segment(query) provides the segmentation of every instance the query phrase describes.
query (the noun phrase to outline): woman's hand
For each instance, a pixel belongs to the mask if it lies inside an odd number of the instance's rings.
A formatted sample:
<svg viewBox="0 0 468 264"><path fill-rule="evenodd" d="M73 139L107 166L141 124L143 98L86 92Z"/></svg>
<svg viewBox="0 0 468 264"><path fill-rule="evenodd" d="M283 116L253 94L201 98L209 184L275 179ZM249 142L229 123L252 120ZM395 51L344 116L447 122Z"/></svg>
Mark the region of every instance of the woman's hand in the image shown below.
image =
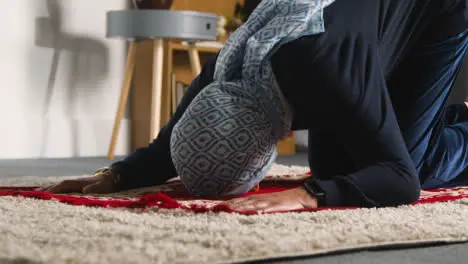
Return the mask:
<svg viewBox="0 0 468 264"><path fill-rule="evenodd" d="M42 191L52 193L86 193L84 194L93 193L110 193L119 191L121 188L120 184L119 177L109 169L101 169L96 172L94 176L87 177L73 180L66 180L54 185L44 187L36 189L38 191Z"/></svg>
<svg viewBox="0 0 468 264"><path fill-rule="evenodd" d="M313 198L303 187L280 192L264 194L252 195L247 197L234 199L230 200L225 203L229 208L235 211L246 212L253 212L260 211L268 213L268 212L281 211L289 211L303 209L317 208L317 200L314 196Z"/></svg>

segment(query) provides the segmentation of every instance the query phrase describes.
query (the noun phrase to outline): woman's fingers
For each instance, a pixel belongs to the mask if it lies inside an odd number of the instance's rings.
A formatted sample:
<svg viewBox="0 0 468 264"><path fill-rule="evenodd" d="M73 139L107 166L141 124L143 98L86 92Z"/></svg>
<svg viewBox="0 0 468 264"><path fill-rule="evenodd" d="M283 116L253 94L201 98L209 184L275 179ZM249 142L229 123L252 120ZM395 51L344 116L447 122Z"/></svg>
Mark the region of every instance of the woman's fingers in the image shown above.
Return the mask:
<svg viewBox="0 0 468 264"><path fill-rule="evenodd" d="M264 201L255 201L255 202L240 204L230 207L233 210L238 211L249 212L258 211L262 211L269 207L270 205L268 202Z"/></svg>
<svg viewBox="0 0 468 264"><path fill-rule="evenodd" d="M86 178L71 180L66 180L54 185L50 186L48 186L37 189L39 191L47 192L52 193L62 193L81 192L83 188L100 180L100 178L96 177L86 177Z"/></svg>
<svg viewBox="0 0 468 264"><path fill-rule="evenodd" d="M36 189L38 191L53 193L72 193L72 192L89 194L90 193L107 193L119 191L118 190L119 187L114 178L109 175L101 175L97 176L92 176L84 178L77 179L71 180L66 180L59 183L51 186L47 186Z"/></svg>
<svg viewBox="0 0 468 264"><path fill-rule="evenodd" d="M269 207L270 206L270 202L261 198L259 199L254 196L248 196L250 197L240 198L234 199L227 202L226 205L231 209L237 211L242 211L246 212L263 210Z"/></svg>
<svg viewBox="0 0 468 264"><path fill-rule="evenodd" d="M306 191L301 188L296 188L290 190L274 193L260 194L242 198L234 199L226 202L226 205L231 209L235 211L248 212L262 211L263 212L289 211L293 211L306 208L316 208L317 204L316 199L310 196Z"/></svg>
<svg viewBox="0 0 468 264"><path fill-rule="evenodd" d="M80 186L82 186L81 182L72 180L65 180L67 181L63 181L57 184L52 186L46 190L45 189L46 192L55 193L62 193L79 192L82 187L80 189Z"/></svg>
<svg viewBox="0 0 468 264"><path fill-rule="evenodd" d="M254 212L261 211L265 213L283 211L290 211L294 210L303 209L303 207L298 204L291 204L265 200L256 200L256 201L234 204L232 205L228 204L229 208L232 210L240 212Z"/></svg>

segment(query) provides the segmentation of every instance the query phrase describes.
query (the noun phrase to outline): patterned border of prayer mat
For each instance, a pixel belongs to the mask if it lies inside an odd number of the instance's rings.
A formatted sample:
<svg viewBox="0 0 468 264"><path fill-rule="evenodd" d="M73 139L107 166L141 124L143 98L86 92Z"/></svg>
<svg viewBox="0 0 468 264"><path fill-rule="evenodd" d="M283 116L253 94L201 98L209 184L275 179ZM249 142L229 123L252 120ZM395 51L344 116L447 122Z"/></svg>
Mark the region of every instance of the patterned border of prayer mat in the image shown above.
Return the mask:
<svg viewBox="0 0 468 264"><path fill-rule="evenodd" d="M0 186L14 186L0 188L0 261L8 263L207 263L228 263L279 258L314 256L345 251L434 244L439 243L455 243L468 241L468 187L436 190L423 192L420 200L412 205L389 208L324 208L315 212L287 212L268 214L245 215L231 212L226 208L219 206L220 199L192 199L177 179L163 186L135 190L103 196L55 195L34 191L34 186L54 183L67 177L40 178L36 177L0 179ZM297 186L309 175L306 168L275 166L262 184L259 192L274 192Z"/></svg>
<svg viewBox="0 0 468 264"><path fill-rule="evenodd" d="M203 198L190 196L180 181L181 180L175 179L164 185L131 190L122 192L102 195L64 194L51 194L34 190L38 186L10 186L0 187L0 196L14 196L25 197L48 200L53 199L68 204L101 207L147 208L156 207L163 209L182 209L198 213L211 212L226 212L246 214L260 214L263 212L253 213L249 213L235 212L224 206L219 204L226 200L234 197L205 197ZM260 190L250 192L238 197L247 196L254 194L265 193L271 193L285 190L301 186L304 180L311 176L306 168L298 167L286 167L279 165L275 165L270 173L260 185ZM412 205L427 203L446 202L468 198L468 187L463 187L444 189L438 189L427 191L423 191L419 200ZM332 210L357 209L354 207L325 207L318 210ZM304 209L287 212L310 211L317 211L317 209ZM275 213L285 213L283 212L272 212Z"/></svg>

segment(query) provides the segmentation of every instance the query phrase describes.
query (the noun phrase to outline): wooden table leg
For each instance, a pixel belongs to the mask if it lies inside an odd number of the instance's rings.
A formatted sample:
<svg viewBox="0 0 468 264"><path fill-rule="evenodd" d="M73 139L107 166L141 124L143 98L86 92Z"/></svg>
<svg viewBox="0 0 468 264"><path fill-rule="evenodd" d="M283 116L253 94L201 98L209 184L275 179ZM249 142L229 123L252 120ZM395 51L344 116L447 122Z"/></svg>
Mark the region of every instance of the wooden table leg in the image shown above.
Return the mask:
<svg viewBox="0 0 468 264"><path fill-rule="evenodd" d="M135 65L135 61L137 47L137 43L132 40L129 45L126 62L123 84L120 95L119 102L115 118L112 135L108 151L107 158L110 160L114 159L115 149L117 143L118 135L122 119L125 113L126 106L131 85Z"/></svg>
<svg viewBox="0 0 468 264"><path fill-rule="evenodd" d="M175 94L172 90L173 85L175 89L176 81L176 77L173 71L173 52L172 47L169 41L165 40L164 47L164 60L163 83L163 91L162 95L165 100L162 102L164 109L162 115L162 121L164 125L171 119L173 112L172 106L173 104L172 100Z"/></svg>
<svg viewBox="0 0 468 264"><path fill-rule="evenodd" d="M154 39L153 64L153 88L151 106L151 141L157 137L159 132L162 127L161 123L162 111L161 112L162 106L163 71L164 53L164 44L162 39Z"/></svg>
<svg viewBox="0 0 468 264"><path fill-rule="evenodd" d="M201 72L201 65L200 60L199 53L194 43L190 43L189 46L189 50L188 50L191 67L192 74L194 75L194 78L200 74Z"/></svg>

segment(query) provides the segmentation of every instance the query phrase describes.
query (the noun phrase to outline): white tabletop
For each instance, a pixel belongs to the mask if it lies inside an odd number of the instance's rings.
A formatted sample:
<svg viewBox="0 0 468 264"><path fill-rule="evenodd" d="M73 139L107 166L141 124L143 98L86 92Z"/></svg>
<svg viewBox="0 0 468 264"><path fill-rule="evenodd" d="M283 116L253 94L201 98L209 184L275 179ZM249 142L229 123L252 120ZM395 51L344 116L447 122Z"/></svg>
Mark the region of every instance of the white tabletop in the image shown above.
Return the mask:
<svg viewBox="0 0 468 264"><path fill-rule="evenodd" d="M132 39L137 39L141 38L148 39L158 39L171 38L191 40L215 40L217 31L216 26L218 17L214 14L189 11L156 10L136 10L129 10L111 11L107 13L107 37L118 37Z"/></svg>

